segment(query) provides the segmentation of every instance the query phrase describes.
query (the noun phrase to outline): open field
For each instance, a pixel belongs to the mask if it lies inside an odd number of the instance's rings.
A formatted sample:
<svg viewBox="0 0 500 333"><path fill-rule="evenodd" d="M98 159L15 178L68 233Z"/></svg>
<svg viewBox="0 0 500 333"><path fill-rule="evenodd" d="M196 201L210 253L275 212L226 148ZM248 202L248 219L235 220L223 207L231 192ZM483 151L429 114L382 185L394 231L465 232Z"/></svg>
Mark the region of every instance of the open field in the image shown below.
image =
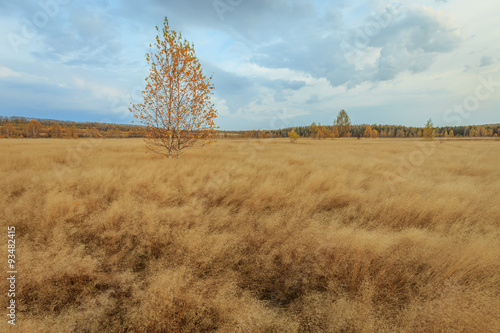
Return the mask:
<svg viewBox="0 0 500 333"><path fill-rule="evenodd" d="M2 212L2 252L6 262L6 226L16 226L18 269L16 297L19 313L14 330L21 332L485 332L500 332L500 141L466 141L426 142L414 140L378 139L299 140L295 145L284 139L220 141L203 149L189 151L178 161L145 154L143 140L0 140L0 208ZM0 302L7 305L8 282L2 277ZM8 331L4 313L0 331Z"/></svg>

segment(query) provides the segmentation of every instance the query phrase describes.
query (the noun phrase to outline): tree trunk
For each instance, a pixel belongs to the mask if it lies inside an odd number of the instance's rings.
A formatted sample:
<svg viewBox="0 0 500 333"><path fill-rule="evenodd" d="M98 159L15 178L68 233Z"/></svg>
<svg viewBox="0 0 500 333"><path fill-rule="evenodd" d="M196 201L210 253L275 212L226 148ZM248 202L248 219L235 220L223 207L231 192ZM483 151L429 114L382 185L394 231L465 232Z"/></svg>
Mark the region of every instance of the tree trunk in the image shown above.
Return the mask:
<svg viewBox="0 0 500 333"><path fill-rule="evenodd" d="M177 137L177 158L181 157L180 156L181 147L180 132L178 132Z"/></svg>
<svg viewBox="0 0 500 333"><path fill-rule="evenodd" d="M171 131L171 129L169 133L168 150L168 158L171 158L172 148L173 144L173 140Z"/></svg>

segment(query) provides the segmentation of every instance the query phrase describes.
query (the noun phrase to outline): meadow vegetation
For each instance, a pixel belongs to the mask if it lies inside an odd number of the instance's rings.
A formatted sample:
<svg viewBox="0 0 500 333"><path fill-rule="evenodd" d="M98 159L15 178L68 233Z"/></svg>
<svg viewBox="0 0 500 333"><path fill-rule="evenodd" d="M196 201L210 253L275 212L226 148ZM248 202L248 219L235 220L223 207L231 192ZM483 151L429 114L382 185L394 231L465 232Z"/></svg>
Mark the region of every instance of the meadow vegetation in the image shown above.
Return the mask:
<svg viewBox="0 0 500 333"><path fill-rule="evenodd" d="M17 230L18 282L17 298L19 313L15 329L21 332L420 332L500 332L500 144L499 140L427 142L410 139L348 139L322 140L302 139L291 145L289 139L221 140L201 150L192 150L176 161L144 153L144 142L139 139L89 139L91 143L81 147L83 140L23 140L0 141L0 202L2 230L13 224ZM431 147L422 164L405 168L404 174L396 174L402 160L421 147ZM0 331L7 331L7 320L3 318ZM5 306L8 296L2 291L0 300ZM1 289L8 290L7 281L1 278Z"/></svg>

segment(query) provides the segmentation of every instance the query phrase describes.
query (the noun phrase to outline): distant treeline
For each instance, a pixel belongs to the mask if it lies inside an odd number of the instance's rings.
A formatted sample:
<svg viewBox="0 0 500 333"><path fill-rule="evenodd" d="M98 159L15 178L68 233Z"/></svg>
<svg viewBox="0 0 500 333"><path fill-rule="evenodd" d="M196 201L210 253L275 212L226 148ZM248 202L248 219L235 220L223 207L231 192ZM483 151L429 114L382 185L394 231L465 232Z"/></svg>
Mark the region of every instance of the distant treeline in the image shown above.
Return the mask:
<svg viewBox="0 0 500 333"><path fill-rule="evenodd" d="M89 138L126 138L143 137L143 126L129 125L92 122L83 122L63 121L44 119L37 119L13 116L14 117L4 117L0 116L0 133L1 137L18 138Z"/></svg>
<svg viewBox="0 0 500 333"><path fill-rule="evenodd" d="M340 136L338 129L334 126L329 125L325 126L313 123L309 126L300 126L268 131L261 130L234 132L232 133L243 137L250 138L287 137L289 132L293 129L300 137L321 139L328 138L336 138ZM410 127L398 125L370 125L364 124L362 125L350 125L347 137L370 137L375 138L379 137L390 138L402 138L423 137L424 127ZM498 137L500 134L500 124L494 125L462 126L434 127L434 136L439 137Z"/></svg>
<svg viewBox="0 0 500 333"><path fill-rule="evenodd" d="M126 138L144 137L144 126L89 122L60 121L45 119L37 119L13 116L9 117L0 116L0 137L5 138ZM217 131L217 138L259 138L288 137L288 133L293 128L300 137L321 139L339 137L339 132L336 126L329 125L325 126L314 123L308 126L302 126L273 130L227 131ZM365 137L402 138L423 137L424 127L410 127L398 125L350 125L347 137ZM435 137L498 137L500 133L500 124L492 125L434 127L434 133Z"/></svg>

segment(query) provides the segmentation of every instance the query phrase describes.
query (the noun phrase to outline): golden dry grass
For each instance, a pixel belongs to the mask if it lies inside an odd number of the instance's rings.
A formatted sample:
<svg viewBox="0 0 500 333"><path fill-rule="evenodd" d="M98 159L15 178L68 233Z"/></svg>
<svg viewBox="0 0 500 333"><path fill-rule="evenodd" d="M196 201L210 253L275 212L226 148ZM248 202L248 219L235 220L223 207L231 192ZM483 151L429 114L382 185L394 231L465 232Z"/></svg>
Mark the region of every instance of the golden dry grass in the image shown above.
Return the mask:
<svg viewBox="0 0 500 333"><path fill-rule="evenodd" d="M220 141L203 149L190 151L179 160L169 160L145 154L142 140L1 140L0 197L3 230L15 224L17 232L18 281L17 300L19 308L16 330L24 332L453 332L500 332L500 141L452 141L431 143L413 140L303 140L291 145L286 139ZM0 303L7 304L7 281L2 278ZM0 330L7 331L5 314Z"/></svg>

